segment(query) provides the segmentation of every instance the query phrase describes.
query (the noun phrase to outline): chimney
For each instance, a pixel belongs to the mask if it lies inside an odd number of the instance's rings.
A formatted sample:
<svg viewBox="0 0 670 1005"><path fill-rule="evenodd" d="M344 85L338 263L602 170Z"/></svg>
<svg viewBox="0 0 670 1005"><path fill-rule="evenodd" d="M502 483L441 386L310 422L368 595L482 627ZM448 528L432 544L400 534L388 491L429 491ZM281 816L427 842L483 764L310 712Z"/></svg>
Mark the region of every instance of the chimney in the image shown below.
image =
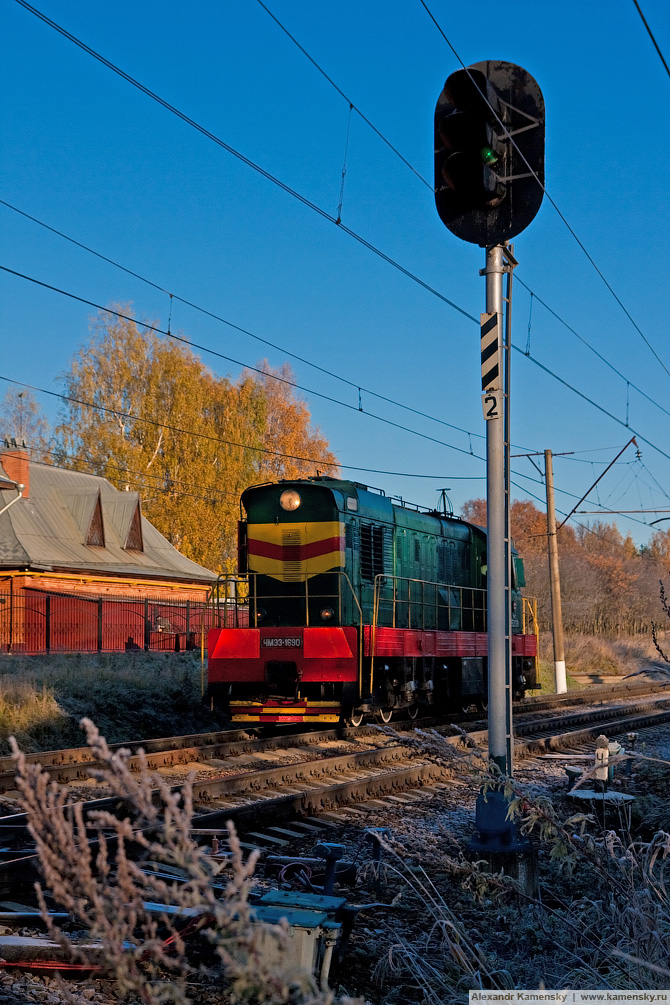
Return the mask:
<svg viewBox="0 0 670 1005"><path fill-rule="evenodd" d="M0 461L4 469L8 479L24 485L23 497L28 499L29 493L29 455L26 450L18 449L6 450L0 454Z"/></svg>

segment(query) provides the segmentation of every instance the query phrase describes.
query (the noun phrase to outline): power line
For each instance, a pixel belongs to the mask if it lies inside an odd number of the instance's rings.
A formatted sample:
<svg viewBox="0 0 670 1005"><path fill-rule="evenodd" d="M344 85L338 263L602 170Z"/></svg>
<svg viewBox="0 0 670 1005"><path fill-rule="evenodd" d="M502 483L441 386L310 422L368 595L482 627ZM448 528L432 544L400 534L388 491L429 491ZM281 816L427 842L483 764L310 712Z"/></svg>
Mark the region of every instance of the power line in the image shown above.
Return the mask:
<svg viewBox="0 0 670 1005"><path fill-rule="evenodd" d="M438 480L443 481L453 479L449 474L434 475L404 472L389 471L344 464L338 461L330 462L320 459L308 458L262 447L249 445L202 433L173 426L166 422L153 420L53 391L0 375L0 380L19 386L74 404L98 410L104 413L168 430L177 433L215 442L245 450L263 453L278 457L309 463L322 467L332 467L364 473L413 478ZM477 460L484 460L476 455L472 455ZM480 480L474 476L472 480Z"/></svg>
<svg viewBox="0 0 670 1005"><path fill-rule="evenodd" d="M334 225L410 279L437 297L467 318L478 323L478 319L442 294L356 232L293 188L276 177L206 128L191 118L114 64L78 38L23 0L14 0L21 6L33 14L56 31L170 112L289 195Z"/></svg>
<svg viewBox="0 0 670 1005"><path fill-rule="evenodd" d="M324 217L334 223L339 223L336 219L254 163L221 139L210 132L140 83L86 44L33 7L24 0L15 0L19 4L137 88L187 123L201 132L235 156ZM353 387L360 387L356 383L276 345L237 325L185 299L170 293L164 288L75 240L4 201L0 200L3 204L74 244L121 269L125 272L184 303L255 339L329 375ZM424 288L477 324L478 319L446 297L360 236L340 223L340 228L345 230L353 237ZM586 340L539 297L537 297L540 303L616 374L645 398L666 414L670 413L637 386L629 380ZM665 370L670 376L670 371L665 366L612 289L561 213L548 192L544 189L550 201L586 254L631 321ZM282 29L338 91L355 109L375 131L380 132L362 114L350 100L284 27L261 1L257 0ZM368 389L361 388L366 393L417 414L471 435L480 436L482 434L472 434L455 426ZM462 60L423 0L422 5L462 66L467 70ZM519 280L532 296L538 296L523 281ZM516 143L511 139L517 150ZM504 124L500 123L505 130Z"/></svg>
<svg viewBox="0 0 670 1005"><path fill-rule="evenodd" d="M183 304L235 330L253 339L306 365L321 373L340 381L350 387L355 388L380 400L404 409L414 414L431 420L470 437L473 436L480 440L485 438L483 434L470 431L445 420L429 414L418 409L412 407L364 386L360 385L346 377L336 373L293 353L289 350L277 345L248 330L241 327L226 319L221 317L183 297L171 292L163 286L123 265L119 262L114 260L73 238L45 222L4 200L0 198L0 204L51 232L83 250L129 274L179 301L179 303ZM536 293L521 279L516 278L521 284L554 319L562 325L590 350L608 367L630 387L634 388L640 395L670 418L670 412L623 374L604 356L587 341L583 336L558 314ZM197 346L204 352L209 352L214 355L218 355L227 362L235 363L239 366L247 366L221 354L217 354L215 350L211 350ZM529 352L524 351L523 355L535 362L534 358L531 358ZM341 403L352 410L355 407L343 402ZM371 412L366 412L366 414L382 419ZM56 290L66 295L74 295L65 292L64 290ZM556 377L550 370L546 370L551 377ZM83 301L89 306L96 307L85 300ZM39 280L24 276L37 283ZM172 331L164 334L169 334L172 339L173 336ZM308 392L324 397L317 392ZM366 411L359 407L358 411ZM49 286L50 290L56 287ZM628 421L625 427L629 428ZM20 276L21 273L14 273ZM188 345L195 345L193 342ZM577 451L580 452L590 452L588 451ZM99 310L105 310L100 307ZM301 387L300 390L306 390ZM555 379L560 380L557 376ZM578 460L581 458L574 458Z"/></svg>
<svg viewBox="0 0 670 1005"><path fill-rule="evenodd" d="M657 52L666 71L670 77L670 69L653 34L649 25L644 16L637 0L633 0L634 4Z"/></svg>
<svg viewBox="0 0 670 1005"><path fill-rule="evenodd" d="M227 151L238 158L298 200L324 217L332 222L337 223L337 221L329 214L278 179L267 172L265 170L215 135L210 132L140 83L110 62L73 35L62 28L23 0L16 0L19 4L56 30L61 34L105 65L123 78L137 88L187 123L215 142ZM340 225L348 234L368 248L423 287L451 306L469 319L476 322L478 320L468 313L413 274L363 238L348 228ZM615 298L652 351L656 355L653 349L648 342L642 332L617 296L594 261L588 253L586 249L560 212L548 193L546 194L561 218L580 245L580 246ZM583 398L617 421L615 417L580 392L564 381L546 367L542 367L546 372L581 396ZM371 413L365 413L393 425L397 428L405 429L410 432L416 432L384 419ZM650 441L641 436L642 440L667 457L668 455L663 452ZM318 392L312 391L315 395L322 397L335 401L337 399L329 399L328 396L323 395ZM459 448L453 447L451 444L443 443L441 444L452 449L459 450ZM658 356L656 356L659 362L668 373L670 373L662 362ZM539 362L531 357L527 357L538 365L542 366ZM235 363L239 362L218 354L216 354ZM430 437L423 437L433 440L438 443L442 442ZM450 46L451 45L443 32L441 32ZM424 3L424 6L432 18L432 15ZM213 352L215 351L203 348L203 351ZM354 407L349 406L344 403L338 402L340 404L345 404L345 407ZM468 453L468 451L460 451L464 453ZM104 309L97 305L92 305ZM169 333L162 332L164 335ZM422 436L423 434L415 433Z"/></svg>
<svg viewBox="0 0 670 1005"><path fill-rule="evenodd" d="M330 214L281 181L221 139L183 113L108 60L92 48L32 6L24 0L16 0L16 2L79 47L109 68L172 113L213 141L282 189L329 221L336 224L353 238L393 266L422 287L472 321L478 324L478 319L436 290L389 256L373 245L361 236L344 225L340 223ZM641 336L665 371L670 375L670 371L655 352L641 330L618 297L584 246L566 220L545 188L545 194L579 245L610 291L624 311L629 319ZM424 0L420 0L425 9L460 63L466 70L465 65L427 6ZM524 156L518 151L531 171ZM512 137L512 143L517 147ZM647 397L643 391L639 392ZM502 129L506 127L501 123ZM371 413L366 413L378 418ZM407 428L400 425L399 428ZM328 396L319 395L323 398ZM452 449L459 449L452 446ZM205 349L204 351L213 351ZM376 392L367 392L373 394ZM478 436L481 434L473 434ZM452 445L442 444L448 446Z"/></svg>
<svg viewBox="0 0 670 1005"><path fill-rule="evenodd" d="M260 336L174 293L84 244L4 200L0 198L0 204L78 247L185 305L263 344L347 385L352 388L446 427L480 439L485 439L484 435L470 431L382 394L347 378Z"/></svg>
<svg viewBox="0 0 670 1005"><path fill-rule="evenodd" d="M136 421L153 427L215 442L245 450L263 453L322 466L399 477L422 478L436 480L485 480L485 476L468 478L448 475L430 475L387 471L306 458L266 448L243 444L206 434L180 428L167 423L148 419L125 412L45 389L0 375L0 380L19 386L68 402L132 421ZM511 479L511 483L523 493L543 504L544 500ZM538 479L516 472L518 477L541 484ZM590 528L573 521L584 530L596 534ZM575 494L562 489L557 489L562 493L576 498ZM481 461L485 458L475 458ZM563 515L563 511L557 510Z"/></svg>
<svg viewBox="0 0 670 1005"><path fill-rule="evenodd" d="M108 459L99 461L92 459L83 459L76 455L49 450L40 450L41 453L51 456L63 456L76 462L115 468L122 475L135 475L134 481L142 488L144 479L148 478L157 482L161 476L147 472L142 472L115 464ZM399 477L410 477L425 478L473 481L478 480L485 480L485 476L459 476L445 475L433 476L381 471L373 469L360 468L343 465L338 466L347 469L371 473L395 475ZM122 417L129 418L128 414L109 409L90 403L80 401L52 392L0 376L0 380L28 388L35 391L57 397L67 401L75 401L79 404L83 404L94 409L100 409ZM208 497L173 489L169 486L149 485L149 490L162 492L197 499L208 502L215 501ZM513 485L525 495L529 495L537 501L543 504L544 500L512 480ZM603 540L608 540L589 527L576 522L582 529L596 535ZM232 495L237 496L238 494L230 491L214 489L214 495ZM529 476L518 473L516 476L541 484L539 480ZM557 488L559 493L576 498L576 494L563 489ZM88 467L85 472L101 477L106 477L95 470ZM178 484L186 484L183 480L170 478L171 483ZM203 435L188 430L189 435L196 437ZM285 454L280 456L296 459L291 455ZM153 425L163 426L165 424L155 423L149 423ZM151 422L137 417L140 422ZM263 449L259 448L244 447L244 449ZM634 520L634 522L641 523L648 525L642 521ZM617 511L604 510L608 513ZM328 462L315 462L325 464ZM621 515L626 515L623 510ZM563 515L563 511L557 510ZM632 519L629 515L628 519Z"/></svg>
<svg viewBox="0 0 670 1005"><path fill-rule="evenodd" d="M166 336L191 348L196 348L275 380L293 388L304 391L353 411L361 411L354 406L317 391L312 390L296 383L243 363L235 359L150 324L101 305L11 269L5 266L0 265L1 270L102 311L131 322L147 329ZM655 444L562 378L529 354L512 344L512 348L567 388L607 416L626 428L648 445L670 460L670 455ZM482 456L417 431L372 412L361 412L366 415L393 427L461 453L483 460ZM311 459L300 458L311 462Z"/></svg>
<svg viewBox="0 0 670 1005"><path fill-rule="evenodd" d="M190 340L176 335L172 332L94 302L4 266L0 265L1 270L84 304L133 323L149 330L170 338L189 347L197 349L293 388L315 396L349 410L368 416L392 427L461 453L483 459L471 451L454 445L408 427L370 411L365 411L360 408L272 373L246 363Z"/></svg>
<svg viewBox="0 0 670 1005"><path fill-rule="evenodd" d="M546 188L545 184L541 181L496 111L488 101L485 95L481 95L491 112L527 168L533 176L557 214L592 266L604 284L651 352L657 361L670 377L670 371L651 344L595 261ZM424 0L419 0L426 12L460 64L473 82L476 83L469 70L432 13Z"/></svg>
<svg viewBox="0 0 670 1005"><path fill-rule="evenodd" d="M398 150L343 91L318 63L297 40L262 0L258 0L259 4L277 25L338 93L370 128L415 175L425 185L433 192L435 188L420 173Z"/></svg>

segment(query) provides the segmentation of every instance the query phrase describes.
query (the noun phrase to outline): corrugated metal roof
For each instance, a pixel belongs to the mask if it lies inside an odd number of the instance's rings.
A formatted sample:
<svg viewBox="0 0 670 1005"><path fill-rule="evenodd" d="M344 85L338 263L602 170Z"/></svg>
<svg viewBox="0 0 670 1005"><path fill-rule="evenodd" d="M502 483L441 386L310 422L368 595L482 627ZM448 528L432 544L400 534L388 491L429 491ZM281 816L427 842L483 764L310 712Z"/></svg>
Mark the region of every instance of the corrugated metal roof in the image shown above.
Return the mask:
<svg viewBox="0 0 670 1005"><path fill-rule="evenodd" d="M30 461L29 499L23 498L0 516L0 568L28 568L38 570L73 570L88 574L103 572L108 574L176 579L210 583L216 578L215 574L182 555L142 516L143 552L125 550L124 546L139 499L138 492L120 492L102 477L55 467ZM106 547L87 546L85 542L98 493L101 500Z"/></svg>

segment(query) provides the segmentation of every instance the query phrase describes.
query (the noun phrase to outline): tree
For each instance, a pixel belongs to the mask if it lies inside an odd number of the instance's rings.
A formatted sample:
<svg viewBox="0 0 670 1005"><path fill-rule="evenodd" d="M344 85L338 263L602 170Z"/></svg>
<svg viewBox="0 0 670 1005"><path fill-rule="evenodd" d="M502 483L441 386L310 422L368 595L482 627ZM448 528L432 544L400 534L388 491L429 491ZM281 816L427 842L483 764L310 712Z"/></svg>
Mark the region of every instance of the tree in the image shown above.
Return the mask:
<svg viewBox="0 0 670 1005"><path fill-rule="evenodd" d="M311 428L308 407L293 395L290 370L282 368L285 383L273 380L270 368L260 377L245 372L236 382L214 374L188 347L160 337L149 327L104 312L93 321L91 338L77 351L63 380L70 400L57 430L61 463L104 475L119 488L137 489L141 493L144 513L168 540L188 557L216 571L233 571L235 564L235 532L241 491L253 482L315 471L315 466L278 455L287 453L335 462L325 439ZM128 305L119 312L131 314Z"/></svg>
<svg viewBox="0 0 670 1005"><path fill-rule="evenodd" d="M28 389L21 390L17 387L10 387L0 401L0 437L11 442L15 440L18 446L25 445L33 460L48 460L51 444L51 432L50 425L32 392Z"/></svg>
<svg viewBox="0 0 670 1005"><path fill-rule="evenodd" d="M530 501L515 500L511 506L510 517L512 536L514 543L522 557L533 555L544 555L547 551L547 520L546 513L539 509ZM487 528L487 504L485 499L480 498L467 501L461 509L462 517L472 523ZM569 527L563 527L559 532L559 547L563 548L574 546L574 531Z"/></svg>
<svg viewBox="0 0 670 1005"><path fill-rule="evenodd" d="M486 528L487 524L487 504L485 499L480 498L466 501L461 508L461 515L464 520L479 526Z"/></svg>
<svg viewBox="0 0 670 1005"><path fill-rule="evenodd" d="M319 470L326 474L337 474L337 460L330 450L327 441L318 428L312 429L310 423L310 414L305 402L295 397L291 385L295 379L290 366L285 364L275 369L271 368L266 359L257 365L264 373L255 376L256 385L261 394L261 409L263 425L263 441L279 453L258 455L258 473L260 481L303 477L314 474ZM255 378L246 370L244 377L249 381Z"/></svg>
<svg viewBox="0 0 670 1005"><path fill-rule="evenodd" d="M643 553L638 551L630 535L623 537L615 525L595 521L589 525L560 528L558 532L563 619L566 630L613 634L646 630L653 604L652 585L658 578L656 572L659 559L670 554L669 535L659 532L653 536L651 546ZM538 598L541 623L549 627L550 599L546 514L529 501L515 501L511 508L511 528L513 540L524 560L528 593ZM468 520L486 526L486 500L477 499L466 502L461 512Z"/></svg>

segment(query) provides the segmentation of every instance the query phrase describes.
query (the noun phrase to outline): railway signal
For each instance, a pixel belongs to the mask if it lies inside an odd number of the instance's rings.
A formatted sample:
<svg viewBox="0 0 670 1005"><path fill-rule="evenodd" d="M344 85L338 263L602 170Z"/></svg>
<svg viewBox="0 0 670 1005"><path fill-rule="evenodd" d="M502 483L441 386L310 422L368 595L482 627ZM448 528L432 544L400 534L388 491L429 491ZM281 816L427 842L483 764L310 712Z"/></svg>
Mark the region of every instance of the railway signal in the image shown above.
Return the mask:
<svg viewBox="0 0 670 1005"><path fill-rule="evenodd" d="M434 123L435 153L435 197L438 214L449 230L461 239L484 246L500 245L525 229L539 210L544 192L544 101L539 87L529 72L514 64L490 59L450 74L437 102Z"/></svg>
<svg viewBox="0 0 670 1005"><path fill-rule="evenodd" d="M527 227L539 210L544 192L544 100L536 80L524 69L507 61L487 60L450 74L436 104L434 119L435 203L442 222L457 238L485 247L486 311L481 317L481 384L487 443L487 643L489 758L505 776L513 773L511 596L512 578L509 519L510 366L511 276L517 262L508 241ZM527 842L517 834L504 790L500 787L477 798L476 836L470 846L478 851L524 855L528 850ZM507 272L508 286L504 352L497 333L503 331L503 276Z"/></svg>

